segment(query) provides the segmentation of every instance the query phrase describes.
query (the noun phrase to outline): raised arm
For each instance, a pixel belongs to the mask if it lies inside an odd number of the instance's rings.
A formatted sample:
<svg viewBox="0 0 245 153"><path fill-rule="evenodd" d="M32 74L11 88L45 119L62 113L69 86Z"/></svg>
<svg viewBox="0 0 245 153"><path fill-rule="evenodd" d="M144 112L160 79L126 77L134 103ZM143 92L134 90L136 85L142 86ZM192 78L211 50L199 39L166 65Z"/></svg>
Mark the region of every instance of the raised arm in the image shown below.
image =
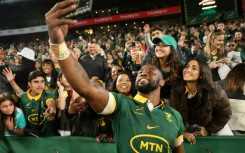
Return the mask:
<svg viewBox="0 0 245 153"><path fill-rule="evenodd" d="M150 30L150 26L147 22L147 24L145 24L143 28L144 28L145 38L145 42L147 46L147 48L155 47L154 46L154 45L151 39Z"/></svg>
<svg viewBox="0 0 245 153"><path fill-rule="evenodd" d="M15 74L13 74L11 68L5 68L2 72L5 76L14 90L19 97L23 92L23 90L19 87L15 81Z"/></svg>
<svg viewBox="0 0 245 153"><path fill-rule="evenodd" d="M58 98L56 99L57 103L57 108L60 110L64 110L66 105L66 100L67 96L65 95L64 94L64 87L61 83L60 81L57 82L58 90Z"/></svg>
<svg viewBox="0 0 245 153"><path fill-rule="evenodd" d="M50 46L51 50L55 55L64 74L68 81L76 92L80 95L86 99L94 110L98 113L102 112L107 104L108 103L109 95L108 91L99 86L93 85L90 81L85 71L79 62L72 57L64 41L64 39L68 32L68 25L73 24L77 22L76 20L62 18L67 14L75 10L77 6L73 4L75 2L72 0L64 0L66 1L59 2L47 13L45 15L50 41Z"/></svg>

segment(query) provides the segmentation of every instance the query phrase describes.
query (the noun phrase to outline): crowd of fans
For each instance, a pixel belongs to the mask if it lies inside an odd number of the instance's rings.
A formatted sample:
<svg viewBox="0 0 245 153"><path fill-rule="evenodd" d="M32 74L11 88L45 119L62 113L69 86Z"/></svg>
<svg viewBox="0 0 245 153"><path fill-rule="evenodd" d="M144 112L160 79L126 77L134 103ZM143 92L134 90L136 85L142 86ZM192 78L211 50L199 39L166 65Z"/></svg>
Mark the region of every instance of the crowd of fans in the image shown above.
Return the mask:
<svg viewBox="0 0 245 153"><path fill-rule="evenodd" d="M161 89L161 97L164 102L179 111L183 118L185 129L184 138L192 144L196 142L195 136L220 135L245 135L244 101L245 95L245 22L241 20L224 23L218 22L202 25L198 27L190 27L175 25L155 25L145 24L140 31L127 31L119 30L105 34L98 31L91 35L82 37L84 39L69 38L66 42L71 54L84 68L92 82L109 90L130 97L136 96L135 78L142 66L151 63L161 70L164 80L164 84ZM48 39L37 42L25 42L9 44L0 44L5 47L0 49L0 95L0 138L12 135L52 136L56 135L67 136L83 136L94 137L98 141L113 142L113 137L110 118L95 113L85 100L76 93L67 81L60 68L56 58L49 50Z"/></svg>

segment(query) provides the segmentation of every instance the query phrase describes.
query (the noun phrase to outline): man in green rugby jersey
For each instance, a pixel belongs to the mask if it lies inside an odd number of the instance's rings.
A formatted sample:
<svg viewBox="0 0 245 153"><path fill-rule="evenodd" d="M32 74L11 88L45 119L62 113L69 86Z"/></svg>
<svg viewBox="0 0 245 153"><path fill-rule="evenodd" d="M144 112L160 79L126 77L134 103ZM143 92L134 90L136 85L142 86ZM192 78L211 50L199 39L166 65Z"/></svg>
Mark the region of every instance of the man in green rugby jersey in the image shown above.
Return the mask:
<svg viewBox="0 0 245 153"><path fill-rule="evenodd" d="M91 82L82 66L72 57L64 41L64 39L68 32L68 25L76 23L76 20L62 18L68 13L73 11L78 7L74 4L74 0L64 0L66 1L59 2L45 15L50 41L50 46L51 50L55 55L58 60L60 66L68 81L76 92L88 101L90 105L97 113L111 116L114 136L118 152L122 153L141 152L139 153L158 152L169 153L173 152L180 153L184 153L183 140L184 127L181 115L177 111L166 105L164 103L160 98L160 88L165 84L161 73L154 65L146 65L141 68L136 79L136 85L138 92L134 98L130 98L119 94L106 91L103 87L96 85Z"/></svg>

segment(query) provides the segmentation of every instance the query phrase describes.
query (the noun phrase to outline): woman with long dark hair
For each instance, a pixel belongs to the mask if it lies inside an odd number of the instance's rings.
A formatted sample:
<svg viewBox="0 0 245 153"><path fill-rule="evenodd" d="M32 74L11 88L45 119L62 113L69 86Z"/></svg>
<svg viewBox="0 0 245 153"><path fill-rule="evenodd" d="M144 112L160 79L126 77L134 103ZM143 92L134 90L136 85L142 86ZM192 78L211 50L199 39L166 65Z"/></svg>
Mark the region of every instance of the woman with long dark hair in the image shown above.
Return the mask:
<svg viewBox="0 0 245 153"><path fill-rule="evenodd" d="M215 83L214 83L212 79L212 75L207 63L199 59L195 58L187 61L186 65L184 66L183 73L183 78L181 82L177 87L172 89L171 94L170 101L170 105L174 108L179 111L183 118L186 129L184 136L185 139L192 144L195 143L195 136L205 136L214 133L216 133L223 129L226 124L230 118L231 114L231 109L228 97L223 89Z"/></svg>
<svg viewBox="0 0 245 153"><path fill-rule="evenodd" d="M17 108L15 105L15 103L13 97L8 93L3 93L1 94L0 95L0 139L1 139L5 136L12 136L17 135L19 136L24 135L24 128L26 127L26 123L24 115L21 109Z"/></svg>
<svg viewBox="0 0 245 153"><path fill-rule="evenodd" d="M152 59L150 64L152 64L159 68L161 71L163 75L163 79L165 80L165 84L161 89L161 98L168 99L169 99L170 95L171 88L175 86L179 83L180 79L180 73L182 68L181 64L177 61L176 52L177 47L177 43L173 37L168 35L164 35L164 36L157 38L153 39L153 43L156 44L155 50L155 54Z"/></svg>
<svg viewBox="0 0 245 153"><path fill-rule="evenodd" d="M105 83L106 87L107 90L111 85L111 84L116 78L120 72L124 70L124 68L120 66L116 65L112 66L112 67L109 73L108 73L106 78L107 78Z"/></svg>
<svg viewBox="0 0 245 153"><path fill-rule="evenodd" d="M52 90L56 89L57 85L58 73L56 70L54 63L51 59L46 59L42 62L41 71L42 71L46 74L45 81L45 90Z"/></svg>
<svg viewBox="0 0 245 153"><path fill-rule="evenodd" d="M134 86L135 79L131 73L126 71L123 71L119 73L117 77L113 81L109 89L109 91L114 92L120 93L126 96L133 97L134 97L136 93L135 84Z"/></svg>

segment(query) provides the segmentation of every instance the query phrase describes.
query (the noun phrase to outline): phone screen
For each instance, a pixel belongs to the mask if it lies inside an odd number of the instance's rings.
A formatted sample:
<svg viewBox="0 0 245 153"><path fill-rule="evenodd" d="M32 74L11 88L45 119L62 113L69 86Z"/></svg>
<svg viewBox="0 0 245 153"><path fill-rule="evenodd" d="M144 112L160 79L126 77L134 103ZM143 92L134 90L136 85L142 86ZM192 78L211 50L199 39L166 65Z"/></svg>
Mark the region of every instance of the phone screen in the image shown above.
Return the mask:
<svg viewBox="0 0 245 153"><path fill-rule="evenodd" d="M135 48L136 44L133 40L132 45L133 48L134 46Z"/></svg>
<svg viewBox="0 0 245 153"><path fill-rule="evenodd" d="M14 45L10 45L10 49L14 49Z"/></svg>
<svg viewBox="0 0 245 153"><path fill-rule="evenodd" d="M65 18L76 19L76 17L78 17L80 15L90 12L92 10L92 6L93 0L74 0L74 2L78 7L75 11L70 13L65 16Z"/></svg>
<svg viewBox="0 0 245 153"><path fill-rule="evenodd" d="M195 125L192 125L188 127L188 132L193 133L201 131L201 128L199 126Z"/></svg>

